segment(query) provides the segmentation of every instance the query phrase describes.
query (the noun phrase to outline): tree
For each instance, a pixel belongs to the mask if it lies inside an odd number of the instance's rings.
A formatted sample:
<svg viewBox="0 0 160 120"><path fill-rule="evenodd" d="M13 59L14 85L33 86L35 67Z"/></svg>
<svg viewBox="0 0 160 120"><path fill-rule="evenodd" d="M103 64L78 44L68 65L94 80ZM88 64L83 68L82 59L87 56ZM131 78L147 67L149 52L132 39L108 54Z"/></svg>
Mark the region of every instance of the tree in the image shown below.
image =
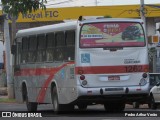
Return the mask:
<svg viewBox="0 0 160 120"><path fill-rule="evenodd" d="M14 16L18 16L20 14L18 13L27 14L27 12L30 12L35 11L41 8L44 9L46 9L46 7L44 3L47 3L47 0L1 0L2 3L4 7L3 8L5 9L3 9L5 13L10 14Z"/></svg>
<svg viewBox="0 0 160 120"><path fill-rule="evenodd" d="M47 2L47 0L1 0L3 7L3 11L6 13L11 15L12 17L12 38L11 42L10 42L9 34L9 30L7 29L6 29L8 25L8 23L7 19L3 20L5 21L4 24L5 32L3 33L7 34L5 36L6 47L7 45L6 50L6 58L7 64L6 62L7 78L7 82L8 94L8 98L14 98L14 87L13 87L14 85L13 80L11 75L12 73L12 66L10 66L10 44L11 43L11 45L12 44L15 37L13 36L15 36L16 28L16 21L15 17L19 15L19 13L26 14L29 12L35 11L41 8L44 9L46 9L45 5L43 4Z"/></svg>

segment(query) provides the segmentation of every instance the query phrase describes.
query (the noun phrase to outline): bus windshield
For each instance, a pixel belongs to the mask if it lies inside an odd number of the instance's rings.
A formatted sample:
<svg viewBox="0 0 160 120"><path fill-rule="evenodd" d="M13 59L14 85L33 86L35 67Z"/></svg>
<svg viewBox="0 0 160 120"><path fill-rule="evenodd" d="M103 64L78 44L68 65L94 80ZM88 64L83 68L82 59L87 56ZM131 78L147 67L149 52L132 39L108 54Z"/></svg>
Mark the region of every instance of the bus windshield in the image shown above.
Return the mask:
<svg viewBox="0 0 160 120"><path fill-rule="evenodd" d="M145 46L145 41L144 32L143 28L141 24L137 22L107 22L103 23L94 23L84 24L81 29L80 38L80 47L83 48L88 48L103 47L101 48L108 47L140 47Z"/></svg>

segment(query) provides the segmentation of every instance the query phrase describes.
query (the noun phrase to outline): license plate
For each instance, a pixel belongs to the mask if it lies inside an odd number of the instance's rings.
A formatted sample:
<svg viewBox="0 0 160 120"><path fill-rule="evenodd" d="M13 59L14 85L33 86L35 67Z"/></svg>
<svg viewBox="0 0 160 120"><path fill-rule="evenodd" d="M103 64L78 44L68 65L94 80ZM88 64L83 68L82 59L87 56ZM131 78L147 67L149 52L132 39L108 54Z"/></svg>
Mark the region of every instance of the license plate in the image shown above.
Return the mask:
<svg viewBox="0 0 160 120"><path fill-rule="evenodd" d="M120 80L120 76L110 76L109 75L108 80Z"/></svg>

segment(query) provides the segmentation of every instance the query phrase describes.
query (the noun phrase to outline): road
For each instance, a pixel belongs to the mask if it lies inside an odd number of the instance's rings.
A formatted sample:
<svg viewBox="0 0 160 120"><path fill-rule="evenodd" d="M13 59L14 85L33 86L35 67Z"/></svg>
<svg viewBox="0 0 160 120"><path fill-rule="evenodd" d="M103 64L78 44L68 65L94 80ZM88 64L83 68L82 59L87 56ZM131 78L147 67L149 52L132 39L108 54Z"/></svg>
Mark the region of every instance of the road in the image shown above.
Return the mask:
<svg viewBox="0 0 160 120"><path fill-rule="evenodd" d="M106 113L104 110L103 106L101 105L88 106L88 109L85 111L79 111L76 106L74 111L68 113L64 113L56 115L52 109L52 105L39 105L38 107L38 111L35 113L39 113L42 117L42 118L56 120L75 120L73 119L80 120L82 119L87 120L108 120L112 119L117 120L124 120L124 119L128 120L132 119L134 120L136 116L136 120L144 120L144 116L145 118L145 120L150 120L150 119L154 120L160 119L160 109L154 110L148 109L146 105L141 105L140 109L132 109L134 108L130 105L126 105L124 112L118 113ZM9 103L0 103L0 107L1 115L3 111L8 112L14 113L14 112L23 114L26 113L28 114L27 111L25 104ZM40 119L39 117L38 119ZM14 116L15 118L15 115ZM151 117L148 117L149 116Z"/></svg>

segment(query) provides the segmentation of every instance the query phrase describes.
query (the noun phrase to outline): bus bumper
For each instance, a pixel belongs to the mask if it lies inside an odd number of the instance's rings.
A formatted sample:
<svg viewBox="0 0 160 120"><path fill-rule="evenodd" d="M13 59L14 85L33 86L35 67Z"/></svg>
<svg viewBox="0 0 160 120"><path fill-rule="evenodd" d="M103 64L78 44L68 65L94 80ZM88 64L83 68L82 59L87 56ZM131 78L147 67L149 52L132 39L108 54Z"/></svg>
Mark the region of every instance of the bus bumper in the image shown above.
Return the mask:
<svg viewBox="0 0 160 120"><path fill-rule="evenodd" d="M79 95L78 99L80 100L96 102L100 101L102 102L106 101L119 100L125 101L127 104L127 102L142 101L148 98L149 94L148 85L144 85L146 86L140 86L124 87L106 87L88 88L84 88L81 86L78 87L78 97Z"/></svg>

